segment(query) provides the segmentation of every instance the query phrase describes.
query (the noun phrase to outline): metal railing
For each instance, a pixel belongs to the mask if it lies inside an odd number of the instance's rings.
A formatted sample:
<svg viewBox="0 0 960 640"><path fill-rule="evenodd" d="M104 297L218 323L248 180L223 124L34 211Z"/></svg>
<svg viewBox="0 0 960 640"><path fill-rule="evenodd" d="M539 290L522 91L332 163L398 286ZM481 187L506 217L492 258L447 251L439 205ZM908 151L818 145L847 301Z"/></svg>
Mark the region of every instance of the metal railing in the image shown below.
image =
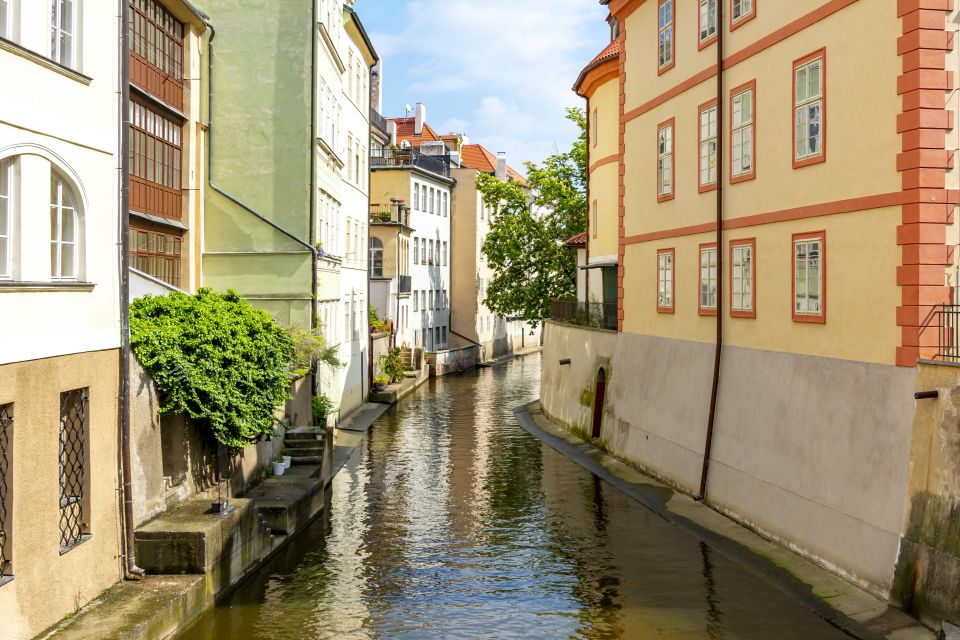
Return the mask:
<svg viewBox="0 0 960 640"><path fill-rule="evenodd" d="M83 388L60 393L60 441L59 445L60 507L60 554L65 553L84 540L87 528L84 492L86 487L85 476L85 436L88 407L88 389Z"/></svg>
<svg viewBox="0 0 960 640"><path fill-rule="evenodd" d="M411 293L412 289L412 276L408 275L398 275L398 292L401 294L407 294Z"/></svg>
<svg viewBox="0 0 960 640"><path fill-rule="evenodd" d="M11 503L12 478L11 467L12 463L11 438L14 419L13 410L13 404L0 405L0 576L11 575L11 547L12 513L8 512L8 507Z"/></svg>
<svg viewBox="0 0 960 640"><path fill-rule="evenodd" d="M449 153L441 154L426 154L415 148L385 148L370 151L370 164L371 168L384 167L417 167L445 178L450 178L451 160Z"/></svg>
<svg viewBox="0 0 960 640"><path fill-rule="evenodd" d="M402 204L395 204L385 205L370 203L369 222L372 224L402 224L410 227L410 209Z"/></svg>
<svg viewBox="0 0 960 640"><path fill-rule="evenodd" d="M618 326L617 317L617 303L585 302L561 300L552 302L552 311L551 316L552 320L578 326L590 327L600 329L616 331Z"/></svg>
<svg viewBox="0 0 960 640"><path fill-rule="evenodd" d="M385 134L388 134L387 125L387 120L377 111L371 107L370 109L369 118L371 126L375 127Z"/></svg>
<svg viewBox="0 0 960 640"><path fill-rule="evenodd" d="M937 352L934 358L952 362L960 362L960 305L944 305L936 305L932 312L929 321L921 331L921 338L923 332L934 328L937 333Z"/></svg>

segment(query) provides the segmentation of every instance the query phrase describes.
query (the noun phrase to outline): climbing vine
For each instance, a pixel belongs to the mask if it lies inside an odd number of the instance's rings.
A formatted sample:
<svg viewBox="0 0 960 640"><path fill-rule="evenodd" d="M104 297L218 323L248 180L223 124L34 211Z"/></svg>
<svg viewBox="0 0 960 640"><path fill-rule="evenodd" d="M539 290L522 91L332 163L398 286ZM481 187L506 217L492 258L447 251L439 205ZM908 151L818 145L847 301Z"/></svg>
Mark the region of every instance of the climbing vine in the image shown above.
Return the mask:
<svg viewBox="0 0 960 640"><path fill-rule="evenodd" d="M238 449L274 433L276 408L289 398L290 372L296 358L296 348L292 339L265 311L256 309L234 291L221 294L202 288L195 296L176 292L163 296L145 296L134 301L130 308L131 343L134 354L155 381L162 394L160 410L162 414L184 413L217 441L230 448Z"/></svg>

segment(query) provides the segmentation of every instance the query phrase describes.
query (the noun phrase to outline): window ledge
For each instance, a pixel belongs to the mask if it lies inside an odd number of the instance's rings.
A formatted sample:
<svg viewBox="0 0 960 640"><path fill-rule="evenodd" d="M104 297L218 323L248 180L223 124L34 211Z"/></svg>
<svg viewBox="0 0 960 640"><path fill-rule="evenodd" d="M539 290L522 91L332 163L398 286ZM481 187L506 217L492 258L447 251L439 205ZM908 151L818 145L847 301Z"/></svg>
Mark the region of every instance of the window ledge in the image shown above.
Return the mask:
<svg viewBox="0 0 960 640"><path fill-rule="evenodd" d="M96 283L77 281L43 281L39 282L21 281L0 281L0 294L5 293L24 292L28 291L32 292L53 291L63 292L67 291L86 292L92 292Z"/></svg>
<svg viewBox="0 0 960 640"><path fill-rule="evenodd" d="M6 51L35 63L59 74L85 85L90 85L93 79L74 70L58 63L49 58L4 38L0 37L0 50Z"/></svg>
<svg viewBox="0 0 960 640"><path fill-rule="evenodd" d="M75 543L66 547L60 547L59 553L61 556L75 549L86 542L92 538L92 534L83 534L78 542Z"/></svg>
<svg viewBox="0 0 960 640"><path fill-rule="evenodd" d="M0 587L9 583L13 581L15 576L11 575L2 575L4 576L0 576Z"/></svg>

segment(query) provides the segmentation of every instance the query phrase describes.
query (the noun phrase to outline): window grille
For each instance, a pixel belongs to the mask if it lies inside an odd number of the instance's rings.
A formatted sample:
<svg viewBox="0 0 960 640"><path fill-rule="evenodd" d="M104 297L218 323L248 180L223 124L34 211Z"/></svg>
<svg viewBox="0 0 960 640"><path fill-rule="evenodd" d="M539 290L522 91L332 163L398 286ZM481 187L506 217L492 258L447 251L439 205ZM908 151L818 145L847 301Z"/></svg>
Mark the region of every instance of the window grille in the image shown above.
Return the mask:
<svg viewBox="0 0 960 640"><path fill-rule="evenodd" d="M88 410L88 389L84 388L61 393L60 408L60 434L59 459L60 481L60 510L61 554L67 552L84 540L88 529L85 510L85 435Z"/></svg>
<svg viewBox="0 0 960 640"><path fill-rule="evenodd" d="M11 439L14 418L13 409L13 404L0 405L0 576L7 576L12 575L11 539L12 515L12 462Z"/></svg>

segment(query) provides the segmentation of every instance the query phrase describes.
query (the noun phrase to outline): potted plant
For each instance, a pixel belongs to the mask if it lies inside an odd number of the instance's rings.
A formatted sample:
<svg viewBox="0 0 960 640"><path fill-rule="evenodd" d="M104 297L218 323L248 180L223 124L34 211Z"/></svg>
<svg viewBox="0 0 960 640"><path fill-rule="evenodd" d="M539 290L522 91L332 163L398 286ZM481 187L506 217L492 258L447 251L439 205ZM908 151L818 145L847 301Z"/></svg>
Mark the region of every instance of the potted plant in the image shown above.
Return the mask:
<svg viewBox="0 0 960 640"><path fill-rule="evenodd" d="M283 475L286 468L282 459L278 456L272 463L272 471L274 476L278 477Z"/></svg>
<svg viewBox="0 0 960 640"><path fill-rule="evenodd" d="M390 381L388 377L384 376L375 376L373 383L373 389L378 392L384 390Z"/></svg>
<svg viewBox="0 0 960 640"><path fill-rule="evenodd" d="M292 457L286 454L286 448L284 444L281 444L280 451L280 457L285 469L290 469L292 462Z"/></svg>

